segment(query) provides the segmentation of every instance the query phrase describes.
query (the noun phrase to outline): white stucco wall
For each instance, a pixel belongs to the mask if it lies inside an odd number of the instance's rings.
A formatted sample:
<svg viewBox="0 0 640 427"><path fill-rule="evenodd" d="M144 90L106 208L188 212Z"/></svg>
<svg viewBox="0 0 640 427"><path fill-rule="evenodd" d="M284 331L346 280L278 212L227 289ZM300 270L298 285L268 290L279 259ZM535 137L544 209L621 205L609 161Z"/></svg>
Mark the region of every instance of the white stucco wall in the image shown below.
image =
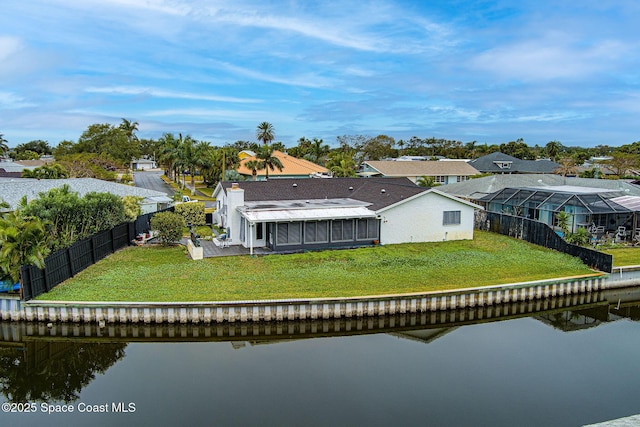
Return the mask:
<svg viewBox="0 0 640 427"><path fill-rule="evenodd" d="M381 224L380 243L385 244L420 242L431 242L447 240L458 240L473 239L474 211L473 207L433 192L429 192L401 204L380 212ZM457 225L443 225L443 211L461 211L461 223Z"/></svg>

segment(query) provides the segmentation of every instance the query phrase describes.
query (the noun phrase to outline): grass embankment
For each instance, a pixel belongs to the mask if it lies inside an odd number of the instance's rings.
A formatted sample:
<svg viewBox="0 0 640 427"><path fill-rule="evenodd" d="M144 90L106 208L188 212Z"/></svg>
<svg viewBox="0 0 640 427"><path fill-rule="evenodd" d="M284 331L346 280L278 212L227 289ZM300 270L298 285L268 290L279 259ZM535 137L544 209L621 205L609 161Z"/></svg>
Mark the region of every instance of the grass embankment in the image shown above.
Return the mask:
<svg viewBox="0 0 640 427"><path fill-rule="evenodd" d="M79 274L38 299L78 301L216 301L355 296L421 292L493 285L594 273L575 258L518 240L491 233L476 232L474 241L404 244L346 250L327 251L285 255L223 257L192 261L181 247L132 247L119 251Z"/></svg>
<svg viewBox="0 0 640 427"><path fill-rule="evenodd" d="M640 247L635 247L631 248L619 248L602 250L602 252L613 255L613 265L617 267L626 266L631 266L640 265Z"/></svg>

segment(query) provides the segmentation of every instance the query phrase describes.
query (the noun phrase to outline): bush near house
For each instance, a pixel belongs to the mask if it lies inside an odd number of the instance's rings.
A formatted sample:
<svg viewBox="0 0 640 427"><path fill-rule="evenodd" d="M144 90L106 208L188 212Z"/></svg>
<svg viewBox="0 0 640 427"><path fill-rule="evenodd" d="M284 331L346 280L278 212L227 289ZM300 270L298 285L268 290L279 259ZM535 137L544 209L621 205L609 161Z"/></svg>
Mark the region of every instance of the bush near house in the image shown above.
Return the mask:
<svg viewBox="0 0 640 427"><path fill-rule="evenodd" d="M182 236L182 231L185 226L184 220L182 216L171 212L160 212L153 216L150 224L152 229L158 231L158 237L161 244L166 245L170 245L179 240Z"/></svg>
<svg viewBox="0 0 640 427"><path fill-rule="evenodd" d="M185 224L189 225L198 226L205 225L205 204L202 202L191 202L189 203L185 203L179 204L175 206L175 213L181 216L184 220Z"/></svg>

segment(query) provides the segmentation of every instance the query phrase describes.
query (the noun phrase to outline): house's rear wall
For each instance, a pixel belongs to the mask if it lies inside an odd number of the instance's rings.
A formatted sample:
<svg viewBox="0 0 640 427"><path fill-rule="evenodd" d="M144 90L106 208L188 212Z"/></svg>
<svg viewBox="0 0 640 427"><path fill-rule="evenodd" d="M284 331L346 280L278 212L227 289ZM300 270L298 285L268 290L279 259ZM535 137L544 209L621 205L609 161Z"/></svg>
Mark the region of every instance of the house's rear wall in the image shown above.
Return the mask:
<svg viewBox="0 0 640 427"><path fill-rule="evenodd" d="M420 242L431 242L447 240L468 240L473 239L474 220L474 208L435 193L430 193L406 202L399 206L381 212L381 234L380 243L385 244ZM461 224L456 225L443 225L443 211L460 211Z"/></svg>

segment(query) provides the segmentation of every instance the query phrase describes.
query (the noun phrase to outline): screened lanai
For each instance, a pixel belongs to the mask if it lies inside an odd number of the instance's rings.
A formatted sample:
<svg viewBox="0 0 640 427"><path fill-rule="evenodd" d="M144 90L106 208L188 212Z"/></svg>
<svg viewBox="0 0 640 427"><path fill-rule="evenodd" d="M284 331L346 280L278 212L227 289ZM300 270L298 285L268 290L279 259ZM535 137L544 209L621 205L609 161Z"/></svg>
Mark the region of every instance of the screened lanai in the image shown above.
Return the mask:
<svg viewBox="0 0 640 427"><path fill-rule="evenodd" d="M640 209L629 198L640 199L636 197L631 197L622 191L613 191L591 188L563 186L539 188L506 188L483 197L480 201L488 211L505 213L532 219L545 223L553 227L557 224L556 215L563 211L570 214L570 229L573 233L579 228L586 228L594 234L613 233L616 237L625 239L638 238L639 229L638 216Z"/></svg>

